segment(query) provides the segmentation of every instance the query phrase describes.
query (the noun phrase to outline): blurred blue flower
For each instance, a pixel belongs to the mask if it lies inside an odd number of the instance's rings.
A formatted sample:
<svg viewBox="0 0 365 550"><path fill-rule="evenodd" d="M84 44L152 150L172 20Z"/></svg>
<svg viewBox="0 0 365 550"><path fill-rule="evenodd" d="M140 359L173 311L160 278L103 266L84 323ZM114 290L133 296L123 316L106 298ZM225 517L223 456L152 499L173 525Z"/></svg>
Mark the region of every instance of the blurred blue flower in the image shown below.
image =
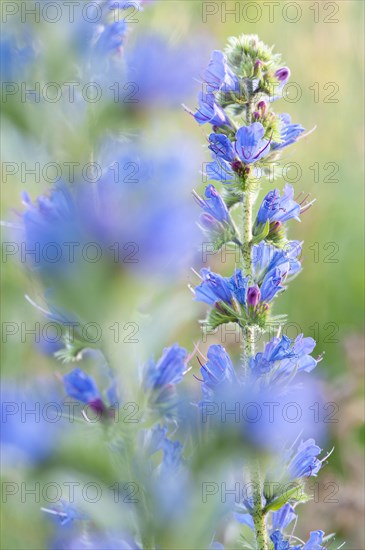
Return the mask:
<svg viewBox="0 0 365 550"><path fill-rule="evenodd" d="M27 72L35 58L35 49L34 40L31 34L30 27L23 23L21 42L16 38L15 34L6 31L4 26L2 33L2 37L0 41L0 80L4 85L4 93L6 93L6 83L12 84L17 81L23 80Z"/></svg>
<svg viewBox="0 0 365 550"><path fill-rule="evenodd" d="M35 464L46 460L58 447L61 434L61 429L65 428L62 418L63 407L57 387L52 380L44 379L39 379L28 385L22 378L22 383L3 379L1 387L1 399L2 403L1 414L1 428L0 439L3 463L5 465L17 466L21 463Z"/></svg>
<svg viewBox="0 0 365 550"><path fill-rule="evenodd" d="M78 510L73 504L64 500L60 500L57 504L51 508L41 508L42 511L49 515L50 518L54 518L61 526L67 526L73 523L74 520L84 520L88 519L85 515Z"/></svg>
<svg viewBox="0 0 365 550"><path fill-rule="evenodd" d="M94 47L97 54L99 55L103 55L120 53L122 45L123 45L126 32L127 32L127 25L125 21L116 21L108 25L103 28L98 36Z"/></svg>
<svg viewBox="0 0 365 550"><path fill-rule="evenodd" d="M294 341L286 336L272 338L265 346L264 351L258 353L250 359L250 368L254 377L258 378L269 373L270 382L292 376L293 372L299 373L303 371L310 372L316 367L318 360L314 359L310 354L313 350L316 344L312 338L308 337L304 338L302 333Z"/></svg>
<svg viewBox="0 0 365 550"><path fill-rule="evenodd" d="M118 264L142 276L148 272L149 276L171 277L171 272L176 273L190 265L201 241L195 221L195 210L187 185L193 174L193 165L185 161L185 156L192 149L186 145L176 149L166 148L144 154L142 148L137 146L127 146L125 155L114 156L113 160L104 158L98 165L107 166L90 193L90 183L79 181L71 188L60 182L33 203L27 194L23 195L25 210L19 217L20 222L13 231L28 265L53 284L58 280L63 282L80 278L80 264L87 271L95 271L102 261L106 265ZM100 262L90 263L85 256L83 247L94 242L100 253ZM117 144L110 144L109 155L117 150ZM172 181L174 182L174 193L170 194Z"/></svg>
<svg viewBox="0 0 365 550"><path fill-rule="evenodd" d="M77 368L63 377L65 389L66 393L71 397L83 403L90 405L93 409L101 412L105 410L105 406L103 402L98 388L96 383L92 377L88 376L85 372L78 368Z"/></svg>
<svg viewBox="0 0 365 550"><path fill-rule="evenodd" d="M187 351L176 344L172 346L164 349L162 355L157 363L151 359L145 367L143 375L143 388L150 391L150 404L169 408L175 405L174 399L176 396L176 386L183 378L186 369Z"/></svg>
<svg viewBox="0 0 365 550"><path fill-rule="evenodd" d="M89 529L80 534L74 533L58 533L52 544L52 550L139 550L142 548L134 542L135 541L125 534L115 534L102 533Z"/></svg>
<svg viewBox="0 0 365 550"><path fill-rule="evenodd" d="M225 349L220 345L211 345L208 350L207 355L208 361L201 365L200 371L202 378L202 389L203 395L207 398L212 398L216 389L221 386L227 383L231 384L236 381L236 376L234 368L230 358Z"/></svg>
<svg viewBox="0 0 365 550"><path fill-rule="evenodd" d="M126 58L127 67L126 84L135 84L135 97L139 108L161 106L168 108L180 107L182 102L193 95L196 89L196 80L203 67L205 54L209 48L209 41L202 36L199 37L199 49L191 36L184 44L171 45L167 39L155 33L149 32L139 36L135 44L129 48Z"/></svg>

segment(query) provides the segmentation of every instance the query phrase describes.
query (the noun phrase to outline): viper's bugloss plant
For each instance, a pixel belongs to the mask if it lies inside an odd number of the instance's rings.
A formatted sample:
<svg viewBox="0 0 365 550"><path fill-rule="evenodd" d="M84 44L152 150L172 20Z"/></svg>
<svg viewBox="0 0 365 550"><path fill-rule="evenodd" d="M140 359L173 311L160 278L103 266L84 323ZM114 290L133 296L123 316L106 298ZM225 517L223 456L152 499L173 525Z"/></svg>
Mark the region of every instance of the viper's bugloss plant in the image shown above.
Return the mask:
<svg viewBox="0 0 365 550"><path fill-rule="evenodd" d="M216 251L232 243L240 252L240 264L231 277L224 277L203 267L200 274L202 281L194 290L195 298L211 306L205 323L212 329L226 323L237 323L242 331L242 362L236 371L226 351L220 346L214 345L208 350L207 359L201 367L203 404L215 402L237 404L239 397L248 392L260 402L258 392L269 389L271 396L280 399L283 394L291 395L292 381L303 372L311 372L319 361L311 355L316 341L299 335L294 341L285 336L280 337L281 316L275 318L272 311L273 301L282 289L287 279L300 271L301 243L287 240L286 222L292 218L299 221L299 215L313 203L298 202L292 186L286 184L282 195L278 189L268 190L266 177L283 150L297 141L305 131L299 123L292 124L290 115L276 113L273 107L290 75L289 69L282 66L281 58L254 35L243 35L238 38L230 38L224 52L214 50L203 80L203 90L199 95L199 105L193 116L199 125L210 124L212 128L208 138L212 159L206 170L207 178L223 183L222 196L210 183L204 192L208 200L197 199L203 210L202 221L205 230L209 230ZM325 540L323 531L312 531L307 543L300 543L288 527L297 516L294 507L307 499L304 490L299 497L291 491L266 494L264 487L268 475L266 462L260 454L254 453L244 464L245 475L253 484L252 494L241 503L245 511L236 517L252 529L254 536L249 544L260 550L325 549ZM306 439L289 452L283 462L281 475L291 480L303 480L318 473L324 460L318 458L321 450L312 439ZM267 332L273 321L279 325L278 336L271 339L259 353L254 348L260 334ZM257 210L255 203L262 187L266 195ZM257 441L265 432L256 423ZM301 389L307 382L301 378Z"/></svg>
<svg viewBox="0 0 365 550"><path fill-rule="evenodd" d="M114 179L110 164L106 163L101 179L92 188L80 183L69 187L60 180L50 192L34 201L23 194L25 211L17 214L17 237L31 247L69 243L77 238L79 245L92 239L105 254L105 268L94 280L78 252L72 262L62 255L58 261L29 262L27 266L44 290L44 302L29 296L27 301L62 330L62 343L48 351L62 364L58 377L65 397L80 405L79 423L90 428L87 435L101 452L106 483L112 481L105 472L110 468L118 483L138 487L138 498L127 501L114 492L113 514L103 520L81 501L61 501L41 509L55 523L51 549L115 549L224 548L229 524L242 531L234 546L251 550L325 550L331 537L319 530L308 533L306 543L294 535L299 504L307 502L305 479L317 476L329 455L313 439L323 435L307 411L319 392L310 374L322 358L314 353L315 340L302 334L292 339L280 333L286 315L274 313L278 298L301 269L302 242L287 239L287 227L313 204L297 197L291 184L270 190L267 177L284 150L305 136L305 130L285 113L277 114L273 108L291 74L279 56L252 34L229 39L225 52L214 51L204 75L196 112L188 110L199 125L208 128L207 145L211 158L205 169L209 183L202 194L194 191L199 226L216 251L228 246L238 251L239 260L229 274L221 274L201 265L193 299L210 307L204 323L211 331L231 322L240 328L242 346L240 362L232 360L223 345L211 344L205 357L196 345L190 353L176 343L159 351L159 357L140 360L127 371L122 353L110 360L101 340L90 344L78 322L89 310L77 308L95 302L101 316L109 277L117 277L123 269L113 258L114 245L135 239L144 254L139 275L143 285L152 274L156 262L163 268L178 264L190 244L196 253L195 224L192 231L184 196L178 192L177 181L186 174L171 151L166 164L148 159L141 164L145 195ZM113 22L108 19L95 31L85 54L91 74L109 73L122 58L129 29L124 21ZM21 438L24 455L35 461L47 458L50 451L43 437L34 439L39 450L35 454L16 421L5 433L5 442L17 447ZM234 479L243 489L233 503L207 501L207 496L213 495L219 480ZM277 415L274 407L285 408L289 401L305 412L297 423ZM130 8L128 1L100 2L110 12ZM131 143L126 139L117 154L130 161ZM129 61L133 72L133 58L147 47L140 44ZM65 305L63 299L71 287L75 292ZM88 467L87 450L78 467ZM259 349L256 342L275 331ZM157 103L163 101L165 91L156 91ZM136 70L141 79L144 75L135 58ZM124 410L131 421L119 421ZM85 302L76 298L85 291ZM102 292L94 286L103 281ZM208 479L213 492L206 492Z"/></svg>

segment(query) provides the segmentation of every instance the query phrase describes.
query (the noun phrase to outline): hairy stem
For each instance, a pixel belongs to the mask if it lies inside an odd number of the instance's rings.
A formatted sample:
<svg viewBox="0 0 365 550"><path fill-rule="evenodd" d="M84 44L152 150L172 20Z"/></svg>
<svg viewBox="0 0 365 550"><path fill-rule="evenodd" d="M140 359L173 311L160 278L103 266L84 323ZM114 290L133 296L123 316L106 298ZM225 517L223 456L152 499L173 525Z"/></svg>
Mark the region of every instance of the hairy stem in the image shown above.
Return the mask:
<svg viewBox="0 0 365 550"><path fill-rule="evenodd" d="M251 479L253 487L253 510L252 515L255 528L257 550L269 550L269 545L267 531L265 521L265 515L263 511L262 492L262 483L259 463L256 461L251 470Z"/></svg>
<svg viewBox="0 0 365 550"><path fill-rule="evenodd" d="M243 195L243 210L242 247L242 265L245 276L252 278L252 212L255 196L253 192L248 188ZM243 366L246 373L248 372L250 357L254 354L255 338L255 329L251 326L244 326L242 333L242 350Z"/></svg>

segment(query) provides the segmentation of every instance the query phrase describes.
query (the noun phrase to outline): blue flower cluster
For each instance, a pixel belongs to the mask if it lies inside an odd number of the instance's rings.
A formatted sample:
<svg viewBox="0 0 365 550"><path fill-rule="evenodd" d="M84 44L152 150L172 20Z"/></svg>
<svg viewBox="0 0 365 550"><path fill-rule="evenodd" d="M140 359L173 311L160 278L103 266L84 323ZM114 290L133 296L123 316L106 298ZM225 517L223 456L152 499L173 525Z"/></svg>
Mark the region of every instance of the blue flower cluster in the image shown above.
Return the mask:
<svg viewBox="0 0 365 550"><path fill-rule="evenodd" d="M285 148L296 142L306 130L299 124L292 123L289 114L276 114L271 107L273 101L279 99L290 74L289 68L278 65L281 61L255 35L231 39L225 52L214 51L203 77L204 91L199 94L199 106L193 117L199 125L211 123L212 129L207 142L213 158L206 168L207 179L224 183L221 196L211 183L206 187L206 200L197 198L202 210L202 227L211 232L216 248L234 243L241 254L241 266L230 276L223 276L204 266L200 271L201 283L194 289L195 299L212 307L205 322L212 329L224 323L237 323L242 330L243 348L243 368L236 370L226 350L221 345L211 345L203 362L199 358L203 400L199 405L211 419L212 431L222 428L223 416L214 418L223 408L236 418L237 408L246 408L245 400L261 409L253 427L248 420L240 421L248 443L252 439L254 446L269 446L274 438L264 436L271 431L281 435L282 443L293 435L280 421L261 419L262 407L269 396L277 399L277 406L285 402L285 396L305 395L309 384L301 374L311 372L320 361L311 355L316 344L313 339L299 335L293 340L285 335L272 337L262 351L255 353L255 337L265 332L273 321L280 325L280 318L272 316L272 300L285 288L284 284L301 270L301 242L287 240L286 223L292 219L300 221L300 214L311 205L295 199L293 186L285 184L282 194L278 188L267 191L255 214L253 207L259 191L260 178ZM256 495L243 503L243 512L236 517L251 528L257 548L322 550L323 531L311 532L308 542L294 545L284 531L297 517L294 507L301 499L291 495L278 494L269 496L258 486ZM286 465L282 470L286 479L302 483L305 478L317 475L324 461L318 457L322 449L309 437L300 444L296 450L282 451L280 461ZM240 204L242 231L237 230L235 213Z"/></svg>

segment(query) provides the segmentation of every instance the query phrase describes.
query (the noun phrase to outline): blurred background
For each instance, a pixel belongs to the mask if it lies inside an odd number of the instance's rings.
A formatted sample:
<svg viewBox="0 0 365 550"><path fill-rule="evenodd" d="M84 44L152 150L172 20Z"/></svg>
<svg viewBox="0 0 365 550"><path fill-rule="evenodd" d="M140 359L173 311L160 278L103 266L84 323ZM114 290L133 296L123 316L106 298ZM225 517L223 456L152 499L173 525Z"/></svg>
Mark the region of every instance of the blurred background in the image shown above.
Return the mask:
<svg viewBox="0 0 365 550"><path fill-rule="evenodd" d="M290 226L290 238L304 240L302 273L275 304L275 312L289 314L284 333L293 338L300 332L317 340L316 354L325 353L317 373L326 387L327 401L336 404L335 422L330 423L326 450L336 447L327 466L320 473L315 501L301 508L298 534L304 538L311 528L337 533L338 544L345 540L348 550L363 550L364 474L363 462L364 426L363 245L363 131L364 109L363 70L363 3L356 0L332 2L211 2L168 0L144 3L144 11L129 10L127 30L119 53L124 61L109 61L104 51L91 64L84 45L90 30L79 17L71 24L65 11L58 22L50 23L51 11L36 24L32 16L20 17L23 2L11 2L20 9L17 15L6 14L2 44L2 73L4 82L40 83L42 91L46 82L99 82L104 93L101 101L91 102L78 98L71 105L65 92L57 102L41 97L39 102L5 89L2 129L2 197L3 243L20 242L19 228L24 210L20 193L26 191L33 200L51 187L55 172L42 170L52 162L64 168L67 163L77 163L75 179L81 178L80 167L96 160L103 169L119 158L128 178L138 168L137 180L123 217L126 236L121 245L132 241L137 227L144 227L138 241L140 260L138 264L123 262L89 272L90 262L73 278L60 271L59 290L63 305L87 322L98 322L108 358L123 380L135 377L138 368L152 355L159 357L163 348L177 341L191 352L198 341L203 352L213 343L223 343L238 362L239 348L234 335L202 333L198 320L204 317L206 308L193 300L187 285L198 283L190 268L200 269L202 264L195 224L198 214L190 195L192 189L202 192L205 182L201 172L209 159L206 127L199 127L181 104L195 110L202 72L208 63L211 49L223 49L228 37L253 32L283 55L284 64L292 69L286 97L274 105L277 111L291 113L292 119L314 133L285 151L279 168L285 175L274 182L281 189L285 180L317 200L311 209ZM2 287L2 389L12 395L35 384L43 399L62 398L56 379L68 369L52 357L40 329L40 339L27 331L45 323L43 315L25 299L25 295L48 310L43 291L56 276L39 265L26 269L17 252L3 246ZM55 434L18 433L24 447L22 459L4 460L3 480L34 483L79 470L81 458L87 471L100 476L104 467L93 443L91 453L81 451L90 436L81 430L81 439L62 428L55 444ZM18 494L3 506L2 549L46 548L51 529L39 512L42 502L28 500L25 507ZM229 275L235 259L217 254L208 257L205 265ZM119 102L110 100L110 87L120 79ZM142 193L137 186L141 178L148 182L148 191ZM32 169L39 162L39 178L23 170ZM114 215L104 211L106 223ZM33 443L26 449L28 435ZM123 256L134 250L126 247ZM46 88L50 98L54 90Z"/></svg>

